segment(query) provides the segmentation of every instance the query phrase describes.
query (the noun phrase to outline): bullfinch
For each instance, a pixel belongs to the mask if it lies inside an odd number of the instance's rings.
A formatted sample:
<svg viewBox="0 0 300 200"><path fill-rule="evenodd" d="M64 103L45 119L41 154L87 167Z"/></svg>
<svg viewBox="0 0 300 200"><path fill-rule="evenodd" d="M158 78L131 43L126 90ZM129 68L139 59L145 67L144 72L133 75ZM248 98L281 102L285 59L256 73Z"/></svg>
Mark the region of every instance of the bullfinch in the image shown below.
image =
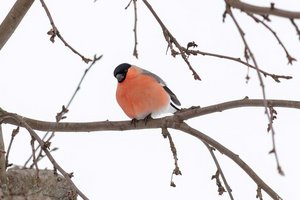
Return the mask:
<svg viewBox="0 0 300 200"><path fill-rule="evenodd" d="M179 109L173 104L180 106L181 104L175 94L169 89L164 81L158 76L146 70L130 64L124 63L117 66L114 71L114 76L118 82L116 93L116 98L118 103L125 113L129 118L138 120L147 118L152 116L154 117L160 114L165 113L173 113Z"/></svg>

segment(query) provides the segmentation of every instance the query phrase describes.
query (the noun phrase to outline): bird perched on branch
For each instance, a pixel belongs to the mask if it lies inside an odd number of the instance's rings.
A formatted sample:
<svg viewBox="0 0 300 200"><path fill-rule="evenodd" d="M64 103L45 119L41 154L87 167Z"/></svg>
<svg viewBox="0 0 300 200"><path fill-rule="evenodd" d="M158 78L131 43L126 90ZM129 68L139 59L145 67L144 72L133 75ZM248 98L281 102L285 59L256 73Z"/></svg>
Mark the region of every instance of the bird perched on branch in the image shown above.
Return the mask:
<svg viewBox="0 0 300 200"><path fill-rule="evenodd" d="M158 76L148 71L133 65L123 63L116 67L114 71L114 75L118 82L116 93L116 98L118 103L125 113L129 118L138 120L156 116L163 113L173 113L179 110L175 105L181 106L181 104L175 94L169 89L164 81Z"/></svg>

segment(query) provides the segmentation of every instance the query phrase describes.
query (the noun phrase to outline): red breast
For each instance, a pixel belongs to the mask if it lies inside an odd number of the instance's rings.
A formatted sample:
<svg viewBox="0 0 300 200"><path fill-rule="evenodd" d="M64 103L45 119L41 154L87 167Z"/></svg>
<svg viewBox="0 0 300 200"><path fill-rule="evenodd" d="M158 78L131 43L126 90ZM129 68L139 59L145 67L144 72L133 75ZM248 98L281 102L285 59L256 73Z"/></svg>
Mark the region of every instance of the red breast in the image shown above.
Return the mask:
<svg viewBox="0 0 300 200"><path fill-rule="evenodd" d="M158 112L163 109L169 106L170 102L170 96L158 81L153 77L142 73L142 69L135 66L128 67L128 70L125 79L121 82L119 82L117 87L116 96L117 101L121 107L128 117L138 119L142 119L151 113Z"/></svg>

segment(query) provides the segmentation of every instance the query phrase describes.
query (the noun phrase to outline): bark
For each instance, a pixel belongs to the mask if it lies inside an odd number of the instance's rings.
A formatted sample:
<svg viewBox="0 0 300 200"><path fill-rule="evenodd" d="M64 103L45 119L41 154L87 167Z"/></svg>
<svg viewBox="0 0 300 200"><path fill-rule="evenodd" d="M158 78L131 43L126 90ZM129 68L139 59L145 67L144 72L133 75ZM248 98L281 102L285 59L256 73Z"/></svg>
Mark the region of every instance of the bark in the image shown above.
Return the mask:
<svg viewBox="0 0 300 200"><path fill-rule="evenodd" d="M0 26L0 50L1 50L16 29L23 18L24 17L34 1L35 0L17 0L16 2L9 12L6 17L3 21Z"/></svg>

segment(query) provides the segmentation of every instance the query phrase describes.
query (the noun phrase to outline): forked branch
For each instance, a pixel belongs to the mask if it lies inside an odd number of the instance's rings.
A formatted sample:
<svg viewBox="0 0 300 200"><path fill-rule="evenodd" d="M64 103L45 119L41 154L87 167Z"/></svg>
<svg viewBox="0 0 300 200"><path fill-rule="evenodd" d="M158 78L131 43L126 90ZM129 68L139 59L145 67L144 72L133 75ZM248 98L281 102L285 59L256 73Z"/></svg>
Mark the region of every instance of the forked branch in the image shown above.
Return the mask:
<svg viewBox="0 0 300 200"><path fill-rule="evenodd" d="M77 123L64 123L48 122L31 119L17 115L18 114L9 113L1 109L0 110L0 122L11 124L26 128L42 147L45 147L44 143L36 134L34 130L44 130L62 132L80 132L103 131L115 130L122 131L127 130L142 129L165 128L177 129L187 133L205 142L233 160L237 165L247 173L258 186L274 199L281 199L278 194L269 187L246 163L237 155L213 139L199 131L191 127L183 121L189 119L206 114L223 111L229 109L243 107L264 107L264 100L259 99L253 100L245 98L245 99L223 103L202 108L198 107L194 107L180 111L174 115L157 119L149 120L146 125L143 121L136 122L138 123L132 125L131 121L105 121L99 122ZM300 109L300 101L274 100L266 100L274 107L283 107ZM51 154L47 148L43 148L43 150L51 162L54 163ZM65 176L69 175L56 163L54 166Z"/></svg>

